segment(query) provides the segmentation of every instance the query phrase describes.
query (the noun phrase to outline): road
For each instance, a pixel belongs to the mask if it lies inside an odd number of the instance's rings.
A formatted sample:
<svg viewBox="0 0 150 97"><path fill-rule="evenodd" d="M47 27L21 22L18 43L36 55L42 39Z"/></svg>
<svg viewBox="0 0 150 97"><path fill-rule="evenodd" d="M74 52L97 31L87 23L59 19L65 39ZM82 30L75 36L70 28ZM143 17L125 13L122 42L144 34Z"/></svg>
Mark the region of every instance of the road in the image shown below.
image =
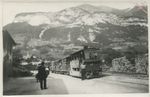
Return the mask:
<svg viewBox="0 0 150 97"><path fill-rule="evenodd" d="M37 83L34 77L26 77L11 79L4 85L4 95L32 95L57 94L55 95L62 94L92 94L109 93L147 93L148 91L148 80L144 80L132 78L132 79L127 77L119 76L105 76L98 78L90 79L86 80L82 80L79 78L69 76L65 75L55 74L51 73L48 77L47 81L48 85L48 89L44 90L40 90L40 88L39 83Z"/></svg>

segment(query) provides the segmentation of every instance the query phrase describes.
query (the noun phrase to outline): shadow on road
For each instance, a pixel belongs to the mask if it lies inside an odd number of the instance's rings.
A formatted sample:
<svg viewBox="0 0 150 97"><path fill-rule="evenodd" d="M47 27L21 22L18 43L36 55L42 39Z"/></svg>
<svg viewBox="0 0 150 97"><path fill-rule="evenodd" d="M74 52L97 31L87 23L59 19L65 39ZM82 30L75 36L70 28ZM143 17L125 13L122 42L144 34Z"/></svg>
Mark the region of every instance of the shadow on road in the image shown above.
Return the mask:
<svg viewBox="0 0 150 97"><path fill-rule="evenodd" d="M68 92L66 87L62 79L58 79L50 78L47 79L47 83L48 89L42 90L40 88L40 84L36 82L37 81L33 78L35 77L30 77L28 78L21 78L11 79L11 80L4 84L3 89L3 95L37 95L52 94L68 94Z"/></svg>
<svg viewBox="0 0 150 97"><path fill-rule="evenodd" d="M86 80L95 79L96 78L100 78L108 76L112 76L108 74L101 74L103 75L93 77L88 79L84 79ZM81 77L74 76L70 76L76 78L81 79Z"/></svg>

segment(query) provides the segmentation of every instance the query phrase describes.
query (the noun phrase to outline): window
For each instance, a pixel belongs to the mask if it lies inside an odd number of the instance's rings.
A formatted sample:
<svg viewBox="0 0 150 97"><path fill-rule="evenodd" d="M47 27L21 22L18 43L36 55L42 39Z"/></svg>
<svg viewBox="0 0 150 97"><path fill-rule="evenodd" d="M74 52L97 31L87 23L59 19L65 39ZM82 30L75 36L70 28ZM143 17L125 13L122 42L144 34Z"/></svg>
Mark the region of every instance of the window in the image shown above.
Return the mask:
<svg viewBox="0 0 150 97"><path fill-rule="evenodd" d="M79 68L76 68L77 71L79 71Z"/></svg>
<svg viewBox="0 0 150 97"><path fill-rule="evenodd" d="M74 71L79 71L79 68L73 68Z"/></svg>
<svg viewBox="0 0 150 97"><path fill-rule="evenodd" d="M87 59L91 58L88 56L90 55L89 52L86 52L85 54L85 58Z"/></svg>
<svg viewBox="0 0 150 97"><path fill-rule="evenodd" d="M98 53L96 52L90 52L90 59L96 59L98 55Z"/></svg>

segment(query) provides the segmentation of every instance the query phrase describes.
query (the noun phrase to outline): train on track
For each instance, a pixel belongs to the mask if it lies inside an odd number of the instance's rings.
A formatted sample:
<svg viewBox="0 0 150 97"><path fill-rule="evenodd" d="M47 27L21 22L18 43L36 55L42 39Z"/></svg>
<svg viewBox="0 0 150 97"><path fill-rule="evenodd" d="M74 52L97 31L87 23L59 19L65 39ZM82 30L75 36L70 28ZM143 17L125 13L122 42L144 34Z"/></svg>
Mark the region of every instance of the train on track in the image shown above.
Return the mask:
<svg viewBox="0 0 150 97"><path fill-rule="evenodd" d="M94 48L90 48L87 47L83 48L83 49L76 52L70 55L69 56L59 60L55 61L52 62L51 67L51 71L54 73L66 74L72 76L78 77L82 77L81 70L82 72L82 70L81 66L85 66L85 71L84 75L86 79L87 79L100 76L102 73L102 63L101 56L99 52L101 50Z"/></svg>

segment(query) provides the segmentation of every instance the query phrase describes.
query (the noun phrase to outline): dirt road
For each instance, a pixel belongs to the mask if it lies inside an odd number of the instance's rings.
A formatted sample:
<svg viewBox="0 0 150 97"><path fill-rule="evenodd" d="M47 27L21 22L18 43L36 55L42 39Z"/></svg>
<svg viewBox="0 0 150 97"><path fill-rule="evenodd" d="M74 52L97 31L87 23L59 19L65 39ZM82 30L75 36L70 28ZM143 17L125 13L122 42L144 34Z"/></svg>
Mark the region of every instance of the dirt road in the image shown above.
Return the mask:
<svg viewBox="0 0 150 97"><path fill-rule="evenodd" d="M33 95L52 94L91 94L110 93L147 93L148 91L148 80L137 79L133 78L133 79L127 77L117 76L105 76L98 78L90 79L86 80L82 80L79 78L69 76L65 75L55 74L51 73L47 79L48 89L44 90L40 90L40 88L39 83L37 83L34 77L26 77L22 78L10 79L4 86L4 95Z"/></svg>

